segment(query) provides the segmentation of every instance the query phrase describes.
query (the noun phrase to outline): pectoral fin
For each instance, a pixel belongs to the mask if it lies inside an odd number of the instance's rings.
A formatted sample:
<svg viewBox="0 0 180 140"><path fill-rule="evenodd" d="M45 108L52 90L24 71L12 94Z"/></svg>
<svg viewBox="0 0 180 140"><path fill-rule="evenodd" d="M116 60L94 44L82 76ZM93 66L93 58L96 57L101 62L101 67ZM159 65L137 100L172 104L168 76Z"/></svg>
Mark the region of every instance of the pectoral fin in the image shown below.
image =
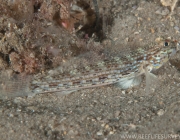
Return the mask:
<svg viewBox="0 0 180 140"><path fill-rule="evenodd" d="M142 80L142 76L141 75L135 76L137 75L131 77L127 77L120 79L116 85L122 89L127 89L131 87L136 86L140 84Z"/></svg>
<svg viewBox="0 0 180 140"><path fill-rule="evenodd" d="M149 72L149 71L146 70L145 72L146 84L146 89L145 89L147 94L148 94L152 91L150 90L154 90L159 80L158 79L156 76L157 75L153 75L155 74Z"/></svg>

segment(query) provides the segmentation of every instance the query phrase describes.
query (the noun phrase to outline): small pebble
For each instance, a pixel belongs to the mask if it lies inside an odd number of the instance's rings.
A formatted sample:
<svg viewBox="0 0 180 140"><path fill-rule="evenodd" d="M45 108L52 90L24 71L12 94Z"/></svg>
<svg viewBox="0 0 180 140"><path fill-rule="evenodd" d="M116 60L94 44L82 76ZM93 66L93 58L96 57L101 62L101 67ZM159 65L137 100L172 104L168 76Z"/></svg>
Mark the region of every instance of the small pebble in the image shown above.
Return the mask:
<svg viewBox="0 0 180 140"><path fill-rule="evenodd" d="M103 134L102 130L101 130L97 132L98 137L99 136L103 135Z"/></svg>
<svg viewBox="0 0 180 140"><path fill-rule="evenodd" d="M161 116L166 112L162 109L160 109L157 113L158 116Z"/></svg>
<svg viewBox="0 0 180 140"><path fill-rule="evenodd" d="M170 22L170 26L174 26L174 22Z"/></svg>
<svg viewBox="0 0 180 140"><path fill-rule="evenodd" d="M110 135L114 134L114 131L110 131L109 133Z"/></svg>
<svg viewBox="0 0 180 140"><path fill-rule="evenodd" d="M115 118L118 118L120 114L120 111L118 110L114 112L116 113L114 114Z"/></svg>
<svg viewBox="0 0 180 140"><path fill-rule="evenodd" d="M122 94L125 94L125 91L123 89Z"/></svg>
<svg viewBox="0 0 180 140"><path fill-rule="evenodd" d="M180 30L178 26L175 26L174 29L178 31Z"/></svg>
<svg viewBox="0 0 180 140"><path fill-rule="evenodd" d="M105 129L109 129L109 125L107 123L105 126Z"/></svg>

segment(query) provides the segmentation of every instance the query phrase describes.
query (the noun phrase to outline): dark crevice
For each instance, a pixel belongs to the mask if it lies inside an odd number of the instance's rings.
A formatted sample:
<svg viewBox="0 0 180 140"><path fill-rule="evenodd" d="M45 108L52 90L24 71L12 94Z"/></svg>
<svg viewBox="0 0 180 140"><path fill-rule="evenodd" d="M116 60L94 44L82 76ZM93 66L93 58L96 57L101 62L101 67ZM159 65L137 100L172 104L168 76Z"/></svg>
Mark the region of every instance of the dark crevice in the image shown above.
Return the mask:
<svg viewBox="0 0 180 140"><path fill-rule="evenodd" d="M0 34L1 32L4 36L6 32L6 31L2 29L1 31L0 29Z"/></svg>
<svg viewBox="0 0 180 140"><path fill-rule="evenodd" d="M0 52L0 57L4 59L3 60L7 62L7 64L11 64L10 63L9 55L8 54L4 54Z"/></svg>
<svg viewBox="0 0 180 140"><path fill-rule="evenodd" d="M36 2L34 5L34 13L38 13L39 8L40 10L41 4L41 3Z"/></svg>
<svg viewBox="0 0 180 140"><path fill-rule="evenodd" d="M87 37L92 37L93 34L95 34L95 41L101 41L105 39L106 39L106 35L107 31L109 33L114 22L113 16L109 14L107 15L100 15L98 5L96 0L93 0L94 7L95 10L93 11L90 6L86 1L82 0L80 0L79 3L76 4L83 9L83 10L87 12L87 17L86 15L87 20L90 16L91 17L94 13L95 17L95 21L91 24L86 24L77 32L77 36L78 36L83 39L84 39L87 34L89 36ZM77 22L75 25L75 28L78 27L79 24Z"/></svg>

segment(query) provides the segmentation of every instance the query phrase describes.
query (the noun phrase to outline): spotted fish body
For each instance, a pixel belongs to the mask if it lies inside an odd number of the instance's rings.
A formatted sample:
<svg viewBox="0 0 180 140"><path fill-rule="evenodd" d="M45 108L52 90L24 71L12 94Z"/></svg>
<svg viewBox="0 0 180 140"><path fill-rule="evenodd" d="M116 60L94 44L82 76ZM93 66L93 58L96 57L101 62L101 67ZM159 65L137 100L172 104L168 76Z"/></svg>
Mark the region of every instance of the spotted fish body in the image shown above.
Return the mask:
<svg viewBox="0 0 180 140"><path fill-rule="evenodd" d="M176 50L176 46L172 45L172 43L167 41L165 42L169 44L167 45L159 45L141 48L132 51L127 54L127 55L119 57L115 57L114 59L110 61L106 61L106 60L98 63L98 64L90 66L87 66L84 70L80 69L75 69L68 75L62 75L50 77L48 77L45 79L39 79L32 82L32 88L34 93L55 92L60 92L58 91L64 92L69 91L69 92L85 88L89 88L106 85L117 83L121 83L118 85L122 88L128 88L129 86L136 85L136 82L134 82L135 78L144 73L145 67L150 72L159 68L165 63L174 52ZM129 84L125 84L128 83L129 81Z"/></svg>
<svg viewBox="0 0 180 140"><path fill-rule="evenodd" d="M69 74L61 75L63 74L52 75L48 75L45 77L34 78L33 80L24 81L16 79L15 83L19 83L20 88L16 91L12 82L6 80L1 86L0 89L4 94L19 96L27 95L28 96L39 93L58 92L65 94L70 93L74 91L86 88L91 88L106 85L112 84L116 84L124 89L128 88L131 86L138 85L141 80L141 75L147 72L149 73L153 71L151 70L156 70L162 66L166 62L167 62L171 55L177 51L177 43L175 42L165 41L165 45L160 45L150 46L142 48L128 52L128 54L117 57L111 60L105 60L94 65L88 66L83 69L76 69L72 70ZM12 91L7 93L7 89L13 89ZM23 90L23 93L18 91ZM8 86L9 83L9 88Z"/></svg>

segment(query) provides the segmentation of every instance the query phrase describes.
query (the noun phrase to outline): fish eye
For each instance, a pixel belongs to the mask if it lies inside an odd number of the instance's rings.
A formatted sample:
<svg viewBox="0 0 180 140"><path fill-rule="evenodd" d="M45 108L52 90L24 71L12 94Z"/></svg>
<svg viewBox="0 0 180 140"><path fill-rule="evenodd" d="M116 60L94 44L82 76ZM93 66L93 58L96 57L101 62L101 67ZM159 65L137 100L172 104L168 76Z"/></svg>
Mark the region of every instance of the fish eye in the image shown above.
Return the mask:
<svg viewBox="0 0 180 140"><path fill-rule="evenodd" d="M168 46L169 44L170 43L166 42L165 41L164 46Z"/></svg>

